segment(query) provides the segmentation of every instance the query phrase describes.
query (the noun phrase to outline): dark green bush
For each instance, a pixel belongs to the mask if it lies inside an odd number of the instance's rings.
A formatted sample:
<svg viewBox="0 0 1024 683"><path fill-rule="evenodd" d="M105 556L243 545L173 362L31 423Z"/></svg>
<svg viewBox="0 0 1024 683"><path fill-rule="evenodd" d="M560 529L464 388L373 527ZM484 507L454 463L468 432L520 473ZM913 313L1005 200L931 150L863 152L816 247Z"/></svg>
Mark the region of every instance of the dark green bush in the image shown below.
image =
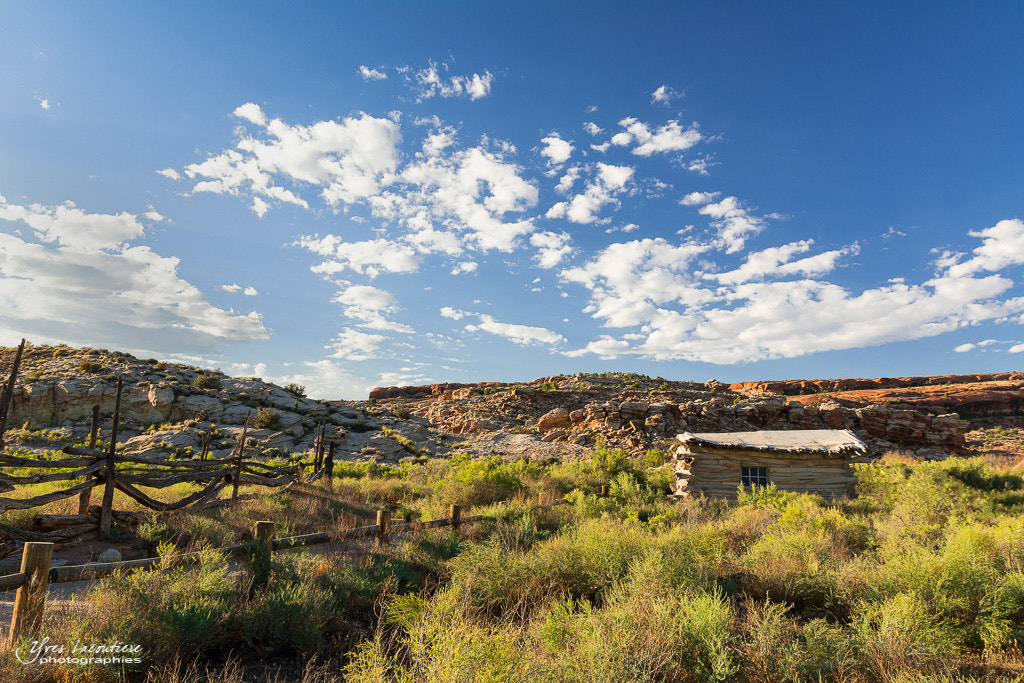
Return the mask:
<svg viewBox="0 0 1024 683"><path fill-rule="evenodd" d="M252 425L258 429L277 429L280 425L280 412L266 407L259 407L255 416L252 421Z"/></svg>
<svg viewBox="0 0 1024 683"><path fill-rule="evenodd" d="M221 379L218 375L210 373L200 373L193 381L194 388L201 390L215 390L220 388L221 384Z"/></svg>
<svg viewBox="0 0 1024 683"><path fill-rule="evenodd" d="M91 373L96 373L103 370L103 365L98 362L84 359L79 362L78 369L80 372Z"/></svg>

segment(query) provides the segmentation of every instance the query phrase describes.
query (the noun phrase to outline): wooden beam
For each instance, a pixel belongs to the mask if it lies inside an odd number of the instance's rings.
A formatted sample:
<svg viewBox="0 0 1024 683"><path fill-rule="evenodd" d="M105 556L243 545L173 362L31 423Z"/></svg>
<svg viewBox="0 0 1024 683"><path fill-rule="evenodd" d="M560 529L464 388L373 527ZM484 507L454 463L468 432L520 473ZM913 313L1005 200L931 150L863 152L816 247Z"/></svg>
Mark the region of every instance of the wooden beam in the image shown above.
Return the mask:
<svg viewBox="0 0 1024 683"><path fill-rule="evenodd" d="M25 575L27 581L17 591L9 635L9 641L12 645L23 635L35 635L41 624L45 605L49 576L49 570L54 544L48 543L28 542L24 546L20 573Z"/></svg>
<svg viewBox="0 0 1024 683"><path fill-rule="evenodd" d="M17 350L14 362L8 379L0 393L0 451L4 446L4 434L9 409L12 399L18 373L26 341L23 337Z"/></svg>
<svg viewBox="0 0 1024 683"><path fill-rule="evenodd" d="M116 386L115 407L112 422L109 450L107 454L104 485L104 490L99 521L98 537L101 541L108 536L110 532L113 497L116 484L116 465L115 458L121 397L123 385L123 379L119 375Z"/></svg>

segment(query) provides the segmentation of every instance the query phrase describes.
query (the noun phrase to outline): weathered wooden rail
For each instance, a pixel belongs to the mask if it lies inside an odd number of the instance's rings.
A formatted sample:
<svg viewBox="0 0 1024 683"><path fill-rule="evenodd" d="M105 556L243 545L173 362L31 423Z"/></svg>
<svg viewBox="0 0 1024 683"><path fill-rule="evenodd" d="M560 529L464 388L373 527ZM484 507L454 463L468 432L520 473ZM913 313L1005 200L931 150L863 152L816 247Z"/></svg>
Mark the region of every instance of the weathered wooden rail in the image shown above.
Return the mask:
<svg viewBox="0 0 1024 683"><path fill-rule="evenodd" d="M198 564L204 555L200 553L188 553L116 562L57 567L50 567L54 544L50 542L26 542L19 573L0 577L0 592L17 590L8 641L12 643L23 635L37 633L41 624L49 584L97 579L123 572L171 569ZM456 534L461 525L479 522L492 518L485 515L463 516L459 505L451 505L450 517L422 522L401 522L392 524L389 510L377 511L377 524L274 539L273 521L257 521L253 543L239 544L217 549L226 557L254 554L253 570L256 583L265 583L272 552L328 543L374 537L378 545L386 545L391 535L441 528L451 526Z"/></svg>

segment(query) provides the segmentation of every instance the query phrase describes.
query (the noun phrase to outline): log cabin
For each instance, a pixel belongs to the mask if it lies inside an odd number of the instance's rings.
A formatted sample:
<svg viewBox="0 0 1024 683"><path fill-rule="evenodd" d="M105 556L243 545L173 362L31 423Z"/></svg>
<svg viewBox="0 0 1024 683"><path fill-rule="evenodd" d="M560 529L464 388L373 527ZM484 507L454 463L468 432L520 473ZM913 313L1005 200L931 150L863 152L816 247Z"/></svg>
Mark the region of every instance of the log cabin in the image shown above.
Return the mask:
<svg viewBox="0 0 1024 683"><path fill-rule="evenodd" d="M852 464L856 462L867 462L868 449L863 442L848 430L786 430L724 433L684 433L677 436L680 442L673 459L676 471L675 495L680 497L697 496L736 498L738 487L766 486L772 482L780 490L815 493L832 500L853 494L856 477Z"/></svg>

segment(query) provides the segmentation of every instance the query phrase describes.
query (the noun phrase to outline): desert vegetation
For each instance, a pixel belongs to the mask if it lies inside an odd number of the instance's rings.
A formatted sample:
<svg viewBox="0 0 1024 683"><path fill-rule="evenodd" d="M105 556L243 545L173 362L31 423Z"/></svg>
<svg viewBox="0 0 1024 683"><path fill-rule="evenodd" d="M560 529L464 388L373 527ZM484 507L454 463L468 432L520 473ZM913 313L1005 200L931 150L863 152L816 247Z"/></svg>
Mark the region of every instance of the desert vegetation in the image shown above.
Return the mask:
<svg viewBox="0 0 1024 683"><path fill-rule="evenodd" d="M655 452L639 458L600 444L589 462L483 459L417 460L390 467L374 463L336 463L333 490L311 486L213 511L152 516L134 532L141 547L165 556L188 549L205 553L199 568L128 574L105 579L78 605L48 611L43 630L53 641L97 638L142 644L146 657L133 670L25 668L7 653L3 680L202 680L264 680L275 666L289 679L369 681L820 681L1009 681L1024 674L1024 475L1009 459L975 458L923 463L894 454L859 469L858 497L832 505L813 495L762 489L740 492L737 502L667 499L669 474L655 467L665 456ZM246 565L228 563L215 548L242 539L257 519L275 519L278 536L356 524L382 506L407 519L443 517L450 503L466 506L492 520L469 527L396 537L386 548L352 543L343 552L276 552L267 585L255 586Z"/></svg>

